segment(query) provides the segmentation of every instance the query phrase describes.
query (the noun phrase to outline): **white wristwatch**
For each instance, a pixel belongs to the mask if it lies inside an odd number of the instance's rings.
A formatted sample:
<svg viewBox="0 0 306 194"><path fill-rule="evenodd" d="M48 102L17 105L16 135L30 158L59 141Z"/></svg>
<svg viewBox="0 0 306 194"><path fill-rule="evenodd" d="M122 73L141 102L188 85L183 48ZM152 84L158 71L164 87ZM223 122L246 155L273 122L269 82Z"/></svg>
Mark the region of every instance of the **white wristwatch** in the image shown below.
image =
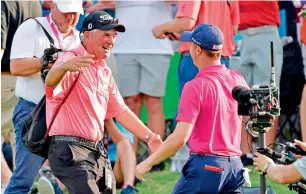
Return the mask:
<svg viewBox="0 0 306 194"><path fill-rule="evenodd" d="M271 163L272 162L269 162L265 164L264 167L264 173L268 174L267 173L267 171Z"/></svg>

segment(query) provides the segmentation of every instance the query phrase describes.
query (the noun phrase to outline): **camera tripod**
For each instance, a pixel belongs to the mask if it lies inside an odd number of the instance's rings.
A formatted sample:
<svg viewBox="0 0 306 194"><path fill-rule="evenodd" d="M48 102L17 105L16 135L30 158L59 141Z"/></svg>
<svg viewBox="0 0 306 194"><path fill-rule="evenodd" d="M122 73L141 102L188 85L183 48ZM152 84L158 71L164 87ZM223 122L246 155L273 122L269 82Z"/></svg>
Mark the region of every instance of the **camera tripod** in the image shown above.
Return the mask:
<svg viewBox="0 0 306 194"><path fill-rule="evenodd" d="M259 130L259 134L258 138L259 144L259 148L266 148L266 142L265 138L266 134L265 133L269 130L261 129L263 130ZM262 194L266 194L267 187L266 182L266 172L265 174L264 172L260 174L260 193Z"/></svg>
<svg viewBox="0 0 306 194"><path fill-rule="evenodd" d="M255 122L254 120L250 120L250 123L248 123L248 127L247 129L250 134L254 136L258 136L258 140L259 146L256 151L265 155L266 155L270 154L266 152L266 138L265 140L266 134L269 130L272 124L273 118L269 116L265 115L266 116L261 116L255 117ZM261 173L260 176L260 194L267 194L266 174L267 173Z"/></svg>

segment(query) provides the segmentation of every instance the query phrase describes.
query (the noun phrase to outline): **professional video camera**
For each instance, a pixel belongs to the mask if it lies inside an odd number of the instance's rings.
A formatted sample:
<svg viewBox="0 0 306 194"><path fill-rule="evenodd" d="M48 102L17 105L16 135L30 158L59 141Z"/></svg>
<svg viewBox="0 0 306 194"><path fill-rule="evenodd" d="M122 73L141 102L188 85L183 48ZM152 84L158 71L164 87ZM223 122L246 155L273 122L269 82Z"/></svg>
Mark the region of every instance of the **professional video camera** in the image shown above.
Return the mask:
<svg viewBox="0 0 306 194"><path fill-rule="evenodd" d="M240 86L235 87L232 92L232 95L235 100L238 101L238 114L241 115L250 116L250 120L246 121L246 126L248 133L255 137L259 135L259 146L258 151L267 149L265 139L265 133L268 132L272 124L274 117L280 115L279 96L279 90L276 85L275 80L275 73L273 47L273 42L270 43L271 51L271 76L270 85L255 85L250 89ZM266 194L267 189L266 184L265 173L260 174L260 188L261 194Z"/></svg>
<svg viewBox="0 0 306 194"><path fill-rule="evenodd" d="M54 59L54 55L60 52L62 52L62 50L60 49L54 48L56 47L50 47L52 48L48 48L44 50L44 53L41 59L42 66L41 73L41 78L43 81L44 82L49 70L48 68L47 68L49 64L54 64L56 60ZM57 56L56 58L58 58Z"/></svg>
<svg viewBox="0 0 306 194"><path fill-rule="evenodd" d="M235 87L232 92L232 96L238 103L238 114L241 115L250 116L250 118L247 122L247 129L250 134L256 137L260 132L264 133L268 131L272 124L273 118L280 115L279 96L279 88L276 87L275 80L275 72L273 52L273 42L271 42L271 81L270 85L255 85L250 89L240 86Z"/></svg>
<svg viewBox="0 0 306 194"><path fill-rule="evenodd" d="M238 115L245 115L250 116L250 120L247 123L247 129L253 136L257 136L260 130L264 130L265 133L272 124L273 118L280 115L280 109L278 101L279 97L279 91L276 86L271 84L271 86L267 85L254 85L251 90L240 86L234 88L232 92L234 99L238 101Z"/></svg>

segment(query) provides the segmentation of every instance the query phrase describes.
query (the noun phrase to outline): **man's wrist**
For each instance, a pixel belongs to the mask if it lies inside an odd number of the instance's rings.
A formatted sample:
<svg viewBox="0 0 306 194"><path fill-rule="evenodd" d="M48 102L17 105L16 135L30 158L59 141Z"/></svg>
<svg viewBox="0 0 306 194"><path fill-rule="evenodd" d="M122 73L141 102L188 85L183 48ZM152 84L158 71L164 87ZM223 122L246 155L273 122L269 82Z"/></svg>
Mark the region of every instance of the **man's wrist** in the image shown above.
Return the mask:
<svg viewBox="0 0 306 194"><path fill-rule="evenodd" d="M145 137L144 141L145 141L147 144L152 137L153 135L153 133L151 130Z"/></svg>
<svg viewBox="0 0 306 194"><path fill-rule="evenodd" d="M160 26L164 35L166 33L168 32L168 28L167 30L168 26L164 23L163 23L161 24L160 25ZM171 33L171 32L170 31L170 33Z"/></svg>
<svg viewBox="0 0 306 194"><path fill-rule="evenodd" d="M268 169L272 167L271 166L275 163L269 162L265 164L264 168L263 172L264 170L264 173L268 174Z"/></svg>
<svg viewBox="0 0 306 194"><path fill-rule="evenodd" d="M69 69L64 65L66 64L61 64L63 65L57 66L58 70L59 68L61 72L65 73L69 71Z"/></svg>

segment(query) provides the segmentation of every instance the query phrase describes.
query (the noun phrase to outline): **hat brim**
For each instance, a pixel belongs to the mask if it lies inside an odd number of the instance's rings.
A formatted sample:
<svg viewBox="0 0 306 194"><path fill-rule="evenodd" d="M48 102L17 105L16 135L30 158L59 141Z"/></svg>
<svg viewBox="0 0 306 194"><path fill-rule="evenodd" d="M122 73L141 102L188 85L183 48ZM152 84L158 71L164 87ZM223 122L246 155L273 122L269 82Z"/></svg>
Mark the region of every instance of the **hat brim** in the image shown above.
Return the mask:
<svg viewBox="0 0 306 194"><path fill-rule="evenodd" d="M192 42L192 32L183 32L180 37L180 40L183 42Z"/></svg>
<svg viewBox="0 0 306 194"><path fill-rule="evenodd" d="M102 25L99 27L95 29L104 30L109 30L114 29L119 32L125 32L125 30L126 30L124 25L120 24L109 24L105 25Z"/></svg>
<svg viewBox="0 0 306 194"><path fill-rule="evenodd" d="M73 4L74 5L70 4L61 4L57 3L57 6L60 12L65 13L79 13L83 15L84 14L84 10L83 10L82 6L80 6Z"/></svg>

